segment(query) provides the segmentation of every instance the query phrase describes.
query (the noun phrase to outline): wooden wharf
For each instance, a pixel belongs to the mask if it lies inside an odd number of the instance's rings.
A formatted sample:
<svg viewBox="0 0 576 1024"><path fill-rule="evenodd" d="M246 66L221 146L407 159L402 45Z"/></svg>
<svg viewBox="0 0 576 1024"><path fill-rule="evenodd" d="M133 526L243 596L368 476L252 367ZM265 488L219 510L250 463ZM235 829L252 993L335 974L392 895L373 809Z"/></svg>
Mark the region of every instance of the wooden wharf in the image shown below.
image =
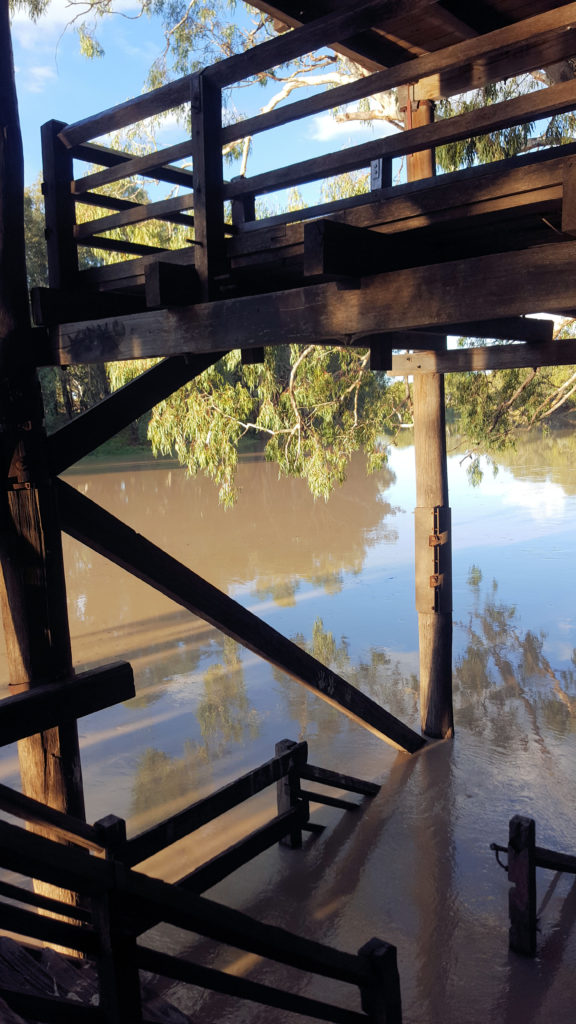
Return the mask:
<svg viewBox="0 0 576 1024"><path fill-rule="evenodd" d="M576 141L436 176L433 151L444 145L576 110L576 4L552 0L372 0L313 0L309 3L255 1L254 5L290 28L275 39L74 124L51 120L42 129L49 286L32 292L33 326L29 323L22 246L18 258L0 246L0 351L3 373L2 448L7 481L1 541L3 615L14 695L0 704L2 742L19 739L24 792L46 808L42 830L91 845L92 831L85 825L76 718L132 693L131 667L118 664L76 676L71 659L61 548L62 529L268 660L390 744L413 755L432 738L452 735L450 660L451 615L450 514L445 477L443 373L576 364L576 340L555 339L553 321L529 317L542 312L570 317L576 313ZM247 363L261 360L265 346L301 343L369 348L371 370L418 380L415 431L420 480L416 527L416 605L420 618L422 736L192 571L57 478L63 471L235 348ZM399 90L406 126L404 132L226 181L222 147L393 89ZM342 85L228 125L222 122L222 92L235 84L328 45L358 64L359 76ZM156 357L161 361L99 405L46 438L35 368ZM48 884L108 893L96 916L108 936L107 991L115 991L120 962L134 966L134 950L118 932L110 863L59 847L46 856ZM257 216L258 198L361 169L371 170L371 192L272 216ZM142 155L101 144L102 136L176 109L188 112L192 130L182 142ZM433 106L439 100L543 69L556 69L547 86L452 117L435 121ZM163 883L135 878L121 857L121 897L176 917L182 908ZM136 229L154 219L183 227L186 243L171 249L141 244ZM115 185L144 179L177 188L165 198L144 203L120 197ZM5 823L7 849L30 850L29 871L38 879L48 838L19 835ZM20 203L9 148L0 141L0 186L5 210ZM117 262L80 270L78 248L115 253ZM365 999L369 1019L392 1023L401 1012L370 996ZM122 1020L121 1000L138 1001L133 975L130 984L98 1019ZM71 944L70 927L40 916L34 928ZM503 342L448 350L447 334ZM294 841L306 820L288 799L289 832ZM94 932L74 925L76 948L93 950ZM392 160L407 160L408 181L392 185ZM364 984L365 967L350 966L350 979ZM78 205L95 211L90 220L77 219ZM310 797L300 792L298 808Z"/></svg>

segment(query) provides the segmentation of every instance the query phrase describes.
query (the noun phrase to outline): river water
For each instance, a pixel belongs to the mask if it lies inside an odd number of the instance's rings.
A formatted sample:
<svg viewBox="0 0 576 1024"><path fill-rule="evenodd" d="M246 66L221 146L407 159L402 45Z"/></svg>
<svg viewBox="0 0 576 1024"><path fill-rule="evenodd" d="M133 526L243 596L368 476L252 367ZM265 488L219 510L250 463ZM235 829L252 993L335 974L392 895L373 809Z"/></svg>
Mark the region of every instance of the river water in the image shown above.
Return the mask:
<svg viewBox="0 0 576 1024"><path fill-rule="evenodd" d="M271 757L278 739L308 740L311 762L380 782L382 791L355 813L313 806L313 820L329 826L320 836L307 837L303 851L274 848L209 892L208 896L310 937L353 952L374 935L397 945L405 1016L407 1024L576 1022L576 890L570 877L539 870L540 933L538 957L528 962L507 952L507 877L488 848L491 840L506 844L509 818L518 812L536 818L538 844L576 854L574 781L576 762L576 636L575 597L576 445L572 434L554 433L549 438L525 437L494 473L488 464L480 487L470 487L461 455L450 456L449 481L453 523L455 740L434 744L416 757L399 754L294 682L84 547L65 539L74 659L77 670L125 657L134 667L137 697L79 722L88 821L112 812L127 819L129 832L137 832ZM326 503L313 501L301 480L278 480L276 468L255 455L245 456L239 470L240 499L232 512L221 509L211 483L190 478L172 461L85 461L68 474L68 481L309 650L414 728L418 729L417 624L413 594L413 448L392 448L388 469L366 478L361 459L353 462L346 484ZM357 1006L355 995L246 956L173 932L161 932L150 940L241 975ZM272 793L150 862L149 870L172 880L267 818ZM296 1017L192 990L182 1003L201 1021L289 1021ZM0 762L0 781L17 786L16 748L8 747Z"/></svg>

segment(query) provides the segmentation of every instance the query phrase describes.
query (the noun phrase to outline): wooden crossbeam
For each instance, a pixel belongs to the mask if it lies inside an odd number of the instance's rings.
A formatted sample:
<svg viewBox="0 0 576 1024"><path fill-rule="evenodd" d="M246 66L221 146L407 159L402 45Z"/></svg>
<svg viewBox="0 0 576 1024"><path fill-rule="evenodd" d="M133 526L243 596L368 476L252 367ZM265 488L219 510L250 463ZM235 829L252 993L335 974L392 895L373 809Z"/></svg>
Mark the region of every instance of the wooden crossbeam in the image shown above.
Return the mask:
<svg viewBox="0 0 576 1024"><path fill-rule="evenodd" d="M158 364L58 430L48 437L48 450L51 472L57 475L108 440L133 421L219 360L224 353L215 353L200 356L184 355L169 358Z"/></svg>
<svg viewBox="0 0 576 1024"><path fill-rule="evenodd" d="M115 229L123 226L136 224L153 219L164 219L179 211L194 209L194 195L190 193L186 195L175 196L167 199L145 204L132 204L130 207L108 216L90 220L74 226L74 237L78 240L106 231ZM181 215L176 222L187 226L192 230L194 226L194 218L189 216Z"/></svg>
<svg viewBox="0 0 576 1024"><path fill-rule="evenodd" d="M55 363L65 364L176 354L184 347L193 352L297 343L349 344L359 337L386 332L434 328L437 332L443 324L481 323L488 317L512 317L547 310L553 312L576 308L576 282L573 271L576 259L576 241L536 246L530 249L396 271L364 279L355 291L341 291L335 283L314 284L309 287L213 302L177 310L163 310L89 323L66 324L51 332ZM533 356L526 350L526 365L533 366Z"/></svg>
<svg viewBox="0 0 576 1024"><path fill-rule="evenodd" d="M246 193L261 194L359 169L368 165L373 159L400 157L526 122L568 111L576 108L576 82L572 80L432 123L347 149L302 161L225 184L223 190L224 197L229 198Z"/></svg>
<svg viewBox="0 0 576 1024"><path fill-rule="evenodd" d="M34 686L34 688L3 699L0 703L0 744L4 745L47 730L64 722L69 722L129 699L135 696L134 680L131 665L125 661L112 664L80 673L70 680Z"/></svg>
<svg viewBox="0 0 576 1024"><path fill-rule="evenodd" d="M294 678L343 713L396 748L414 753L425 744L424 739L339 676L256 616L106 511L62 481L58 481L58 496L62 527L69 534L114 562Z"/></svg>
<svg viewBox="0 0 576 1024"><path fill-rule="evenodd" d="M51 834L57 839L72 843L98 853L103 853L103 845L95 828L81 820L70 816L26 795L0 784L0 809L4 812L28 823L38 825L50 830Z"/></svg>
<svg viewBox="0 0 576 1024"><path fill-rule="evenodd" d="M150 153L143 156L136 156L113 167L93 173L71 182L71 190L73 195L80 197L86 192L113 182L135 175L144 175L154 178L156 171L178 171L178 168L173 168L169 166L172 162L191 156L191 144L188 140L167 148Z"/></svg>
<svg viewBox="0 0 576 1024"><path fill-rule="evenodd" d="M510 369L528 367L576 365L576 340L560 339L554 342L488 346L440 351L430 351L393 355L391 361L391 369L387 371L390 376L404 376L416 374L462 372Z"/></svg>
<svg viewBox="0 0 576 1024"><path fill-rule="evenodd" d="M137 296L114 293L103 293L89 290L36 287L31 289L31 301L32 313L35 324L47 326L76 321L80 318L88 320L137 312L145 308L142 299Z"/></svg>

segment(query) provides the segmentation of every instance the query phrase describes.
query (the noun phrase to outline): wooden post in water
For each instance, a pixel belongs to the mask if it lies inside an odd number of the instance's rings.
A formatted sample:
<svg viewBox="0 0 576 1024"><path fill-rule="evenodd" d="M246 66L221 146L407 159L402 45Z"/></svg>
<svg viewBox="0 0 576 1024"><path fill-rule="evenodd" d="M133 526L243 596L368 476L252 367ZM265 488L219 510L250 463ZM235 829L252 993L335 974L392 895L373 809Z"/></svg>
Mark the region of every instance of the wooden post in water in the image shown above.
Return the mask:
<svg viewBox="0 0 576 1024"><path fill-rule="evenodd" d="M60 532L55 493L49 476L41 394L36 372L34 355L35 333L30 329L24 242L22 146L14 81L7 0L0 0L0 94L3 98L0 115L0 451L3 473L0 519L0 597L8 658L10 683L23 689L72 676L72 667ZM85 816L76 722L20 741L19 754L23 789L26 794L75 817Z"/></svg>
<svg viewBox="0 0 576 1024"><path fill-rule="evenodd" d="M536 909L536 869L535 820L524 816L516 815L509 821L508 866L508 878L512 886L509 892L509 944L511 949L520 954L531 957L536 955L537 914Z"/></svg>
<svg viewBox="0 0 576 1024"><path fill-rule="evenodd" d="M444 389L442 374L422 374L414 377L414 430L416 473L416 527L415 531L416 597L419 625L421 724L424 734L434 737L445 738L453 735L452 683L452 608L450 512L448 500ZM431 123L434 118L434 107L430 101L414 102L411 97L412 89L407 86L405 123L408 129ZM425 151L407 157L408 181L435 175L434 151Z"/></svg>

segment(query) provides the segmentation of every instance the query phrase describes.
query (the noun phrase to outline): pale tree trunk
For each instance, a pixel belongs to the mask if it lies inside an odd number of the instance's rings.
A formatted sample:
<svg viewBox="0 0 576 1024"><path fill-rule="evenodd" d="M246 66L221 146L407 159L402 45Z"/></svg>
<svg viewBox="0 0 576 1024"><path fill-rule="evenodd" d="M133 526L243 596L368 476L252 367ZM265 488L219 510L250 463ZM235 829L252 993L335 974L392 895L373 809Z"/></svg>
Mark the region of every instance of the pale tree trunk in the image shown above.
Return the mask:
<svg viewBox="0 0 576 1024"><path fill-rule="evenodd" d="M42 400L34 362L34 345L29 316L24 240L23 161L10 34L8 0L0 0L0 453L4 478L0 501L0 597L8 657L10 683L15 692L72 675L72 666L60 531L53 485L47 471ZM76 723L19 741L19 759L24 793L67 813L84 818L84 805ZM72 901L76 897L59 892L60 897Z"/></svg>

